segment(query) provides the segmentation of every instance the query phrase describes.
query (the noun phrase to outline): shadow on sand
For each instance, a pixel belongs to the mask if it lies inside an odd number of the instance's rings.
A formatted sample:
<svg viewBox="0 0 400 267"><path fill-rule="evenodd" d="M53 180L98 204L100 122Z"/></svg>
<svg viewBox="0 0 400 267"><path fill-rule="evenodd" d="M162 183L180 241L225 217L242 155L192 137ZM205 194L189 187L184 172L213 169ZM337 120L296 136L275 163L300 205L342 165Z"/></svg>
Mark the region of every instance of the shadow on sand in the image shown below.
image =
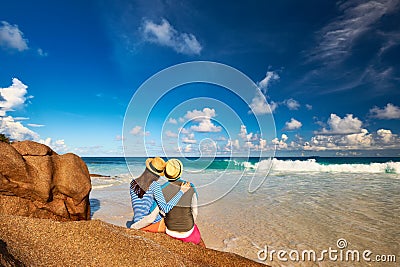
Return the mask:
<svg viewBox="0 0 400 267"><path fill-rule="evenodd" d="M89 199L90 205L90 217L92 218L95 212L96 212L100 209L101 205L100 204L100 200L94 198L90 198L92 199Z"/></svg>

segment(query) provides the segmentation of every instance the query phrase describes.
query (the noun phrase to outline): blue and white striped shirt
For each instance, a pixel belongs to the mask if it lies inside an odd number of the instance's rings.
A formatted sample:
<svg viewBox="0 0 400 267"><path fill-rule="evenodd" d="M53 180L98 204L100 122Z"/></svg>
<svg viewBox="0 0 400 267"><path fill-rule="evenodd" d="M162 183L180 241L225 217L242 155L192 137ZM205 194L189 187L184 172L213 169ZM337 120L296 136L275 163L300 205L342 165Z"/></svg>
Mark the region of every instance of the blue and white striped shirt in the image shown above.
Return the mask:
<svg viewBox="0 0 400 267"><path fill-rule="evenodd" d="M134 224L140 220L144 217L150 214L150 209L155 202L164 213L168 213L178 202L184 193L180 189L177 194L167 203L162 192L161 187L159 183L155 181L153 181L146 192L143 196L143 198L139 198L130 186L130 193L133 211L134 213ZM153 223L155 223L161 220L161 216L159 214Z"/></svg>

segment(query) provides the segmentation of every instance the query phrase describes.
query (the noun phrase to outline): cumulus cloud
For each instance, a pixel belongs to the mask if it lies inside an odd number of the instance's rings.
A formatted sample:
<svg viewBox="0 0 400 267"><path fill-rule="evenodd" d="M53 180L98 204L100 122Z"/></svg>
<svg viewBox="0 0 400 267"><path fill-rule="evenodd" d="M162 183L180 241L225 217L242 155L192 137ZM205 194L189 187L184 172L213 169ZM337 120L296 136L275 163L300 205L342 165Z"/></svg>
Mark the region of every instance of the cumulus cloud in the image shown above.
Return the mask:
<svg viewBox="0 0 400 267"><path fill-rule="evenodd" d="M270 114L273 113L278 106L278 104L272 101L270 106L268 104L265 97L261 92L257 91L255 96L252 100L251 104L250 105L249 104L250 108L249 114L252 113L256 115Z"/></svg>
<svg viewBox="0 0 400 267"><path fill-rule="evenodd" d="M70 152L70 148L66 145L64 140L63 139L57 140L52 140L51 138L47 138L44 140L42 139L38 141L38 142L46 145L50 147L55 151L58 153L65 153Z"/></svg>
<svg viewBox="0 0 400 267"><path fill-rule="evenodd" d="M14 120L12 116L8 116L4 117L0 117L0 133L4 134L13 140L35 140L39 139L39 135L33 131L24 126L21 122L17 121Z"/></svg>
<svg viewBox="0 0 400 267"><path fill-rule="evenodd" d="M253 136L253 133L252 132L248 133L247 131L247 127L245 125L241 125L240 131L239 134L238 134L241 139L247 141L251 140Z"/></svg>
<svg viewBox="0 0 400 267"><path fill-rule="evenodd" d="M369 133L367 129L363 129L358 133L347 134L339 135L324 135L318 134L312 137L310 141L304 143L303 149L306 150L320 151L327 150L366 150L387 149L400 148L400 138L390 130L386 129L380 129L375 133Z"/></svg>
<svg viewBox="0 0 400 267"><path fill-rule="evenodd" d="M150 132L146 131L147 132L144 132L141 126L136 126L132 128L129 133L135 136L146 136L150 135Z"/></svg>
<svg viewBox="0 0 400 267"><path fill-rule="evenodd" d="M300 106L299 102L291 98L286 100L285 99L284 103L288 108L290 110L298 110Z"/></svg>
<svg viewBox="0 0 400 267"><path fill-rule="evenodd" d="M184 150L183 151L187 153L193 152L192 151L192 144L187 144L189 145L186 145Z"/></svg>
<svg viewBox="0 0 400 267"><path fill-rule="evenodd" d="M191 111L187 111L187 112L184 117L185 118L189 120L200 121L201 121L205 118L212 118L216 116L216 114L215 109L207 108L207 107L202 110L199 110L195 109Z"/></svg>
<svg viewBox="0 0 400 267"><path fill-rule="evenodd" d="M329 134L333 135L336 134L338 135L343 134L347 134L360 133L362 129L361 130L362 123L358 118L354 117L353 118L353 114L348 114L343 118L341 118L335 114L331 114L330 117L327 122L330 128L330 129L323 128L321 132L318 133L321 134Z"/></svg>
<svg viewBox="0 0 400 267"><path fill-rule="evenodd" d="M29 97L26 96L28 87L19 80L17 78L13 78L12 80L12 84L10 87L6 88L0 88L0 116L5 116L6 112L11 111L22 106Z"/></svg>
<svg viewBox="0 0 400 267"><path fill-rule="evenodd" d="M307 110L312 110L313 106L312 108L312 105L308 104L304 105L306 106Z"/></svg>
<svg viewBox="0 0 400 267"><path fill-rule="evenodd" d="M221 126L217 126L212 123L211 119L205 119L202 121L197 125L193 125L190 129L197 132L219 132L223 129L222 128Z"/></svg>
<svg viewBox="0 0 400 267"><path fill-rule="evenodd" d="M370 115L375 118L382 119L400 119L400 107L394 105L390 103L388 103L385 107L381 109L379 107L375 107L371 109L370 110Z"/></svg>
<svg viewBox="0 0 400 267"><path fill-rule="evenodd" d="M266 93L269 86L271 82L276 81L274 80L279 80L280 77L276 72L272 71L267 71L266 75L264 79L257 83L258 87L261 89L264 94Z"/></svg>
<svg viewBox="0 0 400 267"><path fill-rule="evenodd" d="M19 79L13 78L11 87L5 88L0 88L0 133L4 134L13 140L23 140L27 139L31 140L35 140L39 139L39 135L35 132L24 126L21 121L29 119L19 117L15 118L5 113L11 112L18 108L22 107L25 103L25 101L31 97L26 97L27 91L27 86L23 84ZM39 126L43 126L38 124L31 124L30 127Z"/></svg>
<svg viewBox="0 0 400 267"><path fill-rule="evenodd" d="M285 142L288 140L288 136L284 134L283 135L282 133L280 141L278 138L274 138L271 142L276 146L276 148L280 149L284 149L288 148L288 144Z"/></svg>
<svg viewBox="0 0 400 267"><path fill-rule="evenodd" d="M338 140L338 144L342 146L360 147L370 147L373 142L373 138L372 134L369 134L368 130L362 128L360 133L349 134L344 136L340 139Z"/></svg>
<svg viewBox="0 0 400 267"><path fill-rule="evenodd" d="M397 136L392 133L391 130L383 129L379 129L377 132L378 137L384 144L388 144L393 143L393 142Z"/></svg>
<svg viewBox="0 0 400 267"><path fill-rule="evenodd" d="M23 34L19 29L17 25L12 25L5 21L1 21L0 32L0 46L4 47L4 48L16 50L21 52L28 49L28 40L24 39L24 35Z"/></svg>
<svg viewBox="0 0 400 267"><path fill-rule="evenodd" d="M169 118L168 123L173 124L177 124L177 120L173 118Z"/></svg>
<svg viewBox="0 0 400 267"><path fill-rule="evenodd" d="M185 118L189 120L192 120L199 123L198 125L194 125L189 128L192 130L198 132L219 132L223 129L221 128L223 127L214 125L211 119L216 116L216 114L215 109L207 108L202 109L204 110L199 110L195 109L191 111L187 111L187 112L184 117Z"/></svg>
<svg viewBox="0 0 400 267"><path fill-rule="evenodd" d="M263 150L267 148L267 140L265 139L260 138L259 142L259 146L260 150Z"/></svg>
<svg viewBox="0 0 400 267"><path fill-rule="evenodd" d="M196 141L194 133L191 133L187 134L183 139L182 137L182 142L185 143L189 144L193 144L197 143L197 139Z"/></svg>
<svg viewBox="0 0 400 267"><path fill-rule="evenodd" d="M48 145L50 147L55 151L59 153L65 153L69 150L64 140L52 140L50 137L44 140L40 138L39 134L33 131L22 124L21 121L26 121L30 118L22 117L13 117L7 114L24 105L27 99L32 98L26 96L28 87L19 80L14 78L10 87L6 88L0 88L0 133L4 134L12 140L16 140L20 141L25 140L31 140ZM43 127L44 125L40 124L28 123L28 127Z"/></svg>
<svg viewBox="0 0 400 267"><path fill-rule="evenodd" d="M225 150L228 151L235 150L239 150L240 148L240 144L238 139L233 140L229 139L225 147Z"/></svg>
<svg viewBox="0 0 400 267"><path fill-rule="evenodd" d="M167 130L165 134L167 137L174 138L178 137L178 134L175 133L169 130L168 131Z"/></svg>
<svg viewBox="0 0 400 267"><path fill-rule="evenodd" d="M302 123L299 121L293 118L292 117L290 121L285 123L285 129L288 130L294 130L298 129L302 127Z"/></svg>
<svg viewBox="0 0 400 267"><path fill-rule="evenodd" d="M250 108L249 114L254 113L252 114L258 115L269 114L273 113L278 106L278 103L271 101L270 105L268 105L267 100L268 96L264 96L267 92L267 90L272 82L280 79L280 77L277 72L271 71L267 71L266 76L259 82L257 84L261 91L257 90L249 106Z"/></svg>
<svg viewBox="0 0 400 267"><path fill-rule="evenodd" d="M195 55L199 55L202 50L202 45L198 41L195 35L188 33L183 33L176 30L166 19L162 19L161 23L159 24L149 20L144 21L143 25L141 29L145 41L146 41L171 48L177 52L182 54Z"/></svg>

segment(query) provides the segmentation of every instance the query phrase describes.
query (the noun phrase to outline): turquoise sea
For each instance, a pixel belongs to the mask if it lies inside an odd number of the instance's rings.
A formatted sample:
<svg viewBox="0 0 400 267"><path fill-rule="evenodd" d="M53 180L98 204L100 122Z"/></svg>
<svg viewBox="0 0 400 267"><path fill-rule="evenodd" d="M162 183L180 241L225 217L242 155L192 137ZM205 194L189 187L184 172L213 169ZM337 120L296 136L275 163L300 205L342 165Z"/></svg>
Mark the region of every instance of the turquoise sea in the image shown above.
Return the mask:
<svg viewBox="0 0 400 267"><path fill-rule="evenodd" d="M233 252L254 260L258 260L257 252L266 246L271 250L300 250L309 249L321 251L330 247L337 249L337 240L342 239L346 240L348 249L364 251L369 249L373 255L395 255L400 262L400 158L334 157L323 157L301 158L290 157L269 159L249 158L180 158L184 164L183 178L195 184L199 193L199 210L198 225L207 246L218 250ZM93 158L84 158L91 173L106 175L111 177L92 178L93 189L91 195L92 211L93 217L123 226L133 215L130 204L128 187L131 179L140 175L144 168L145 158ZM273 266L397 266L391 262L380 265L373 262L333 262L326 259L320 262L311 261L299 262L283 262L276 259L261 261ZM166 181L161 177L160 183Z"/></svg>

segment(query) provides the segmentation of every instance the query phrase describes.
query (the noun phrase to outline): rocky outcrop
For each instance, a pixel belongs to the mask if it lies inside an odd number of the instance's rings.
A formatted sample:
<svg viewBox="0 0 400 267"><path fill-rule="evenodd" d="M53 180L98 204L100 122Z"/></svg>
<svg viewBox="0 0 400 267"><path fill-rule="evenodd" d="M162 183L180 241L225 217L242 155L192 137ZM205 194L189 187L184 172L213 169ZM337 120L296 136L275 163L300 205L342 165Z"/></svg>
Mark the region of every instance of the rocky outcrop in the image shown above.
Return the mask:
<svg viewBox="0 0 400 267"><path fill-rule="evenodd" d="M87 167L80 157L70 153L62 155L59 155L52 150L48 146L31 141L24 141L20 142L16 142L11 145L0 142L0 214L9 214L40 218L48 218L60 221L77 220L86 220L90 219L90 214L89 195L91 188L90 176Z"/></svg>
<svg viewBox="0 0 400 267"><path fill-rule="evenodd" d="M19 264L27 266L175 266L241 266L245 267L256 266L265 266L231 253L221 252L173 239L164 234L157 234L115 226L98 220L59 223L54 221L14 216L0 215L0 263L6 266L20 266Z"/></svg>

